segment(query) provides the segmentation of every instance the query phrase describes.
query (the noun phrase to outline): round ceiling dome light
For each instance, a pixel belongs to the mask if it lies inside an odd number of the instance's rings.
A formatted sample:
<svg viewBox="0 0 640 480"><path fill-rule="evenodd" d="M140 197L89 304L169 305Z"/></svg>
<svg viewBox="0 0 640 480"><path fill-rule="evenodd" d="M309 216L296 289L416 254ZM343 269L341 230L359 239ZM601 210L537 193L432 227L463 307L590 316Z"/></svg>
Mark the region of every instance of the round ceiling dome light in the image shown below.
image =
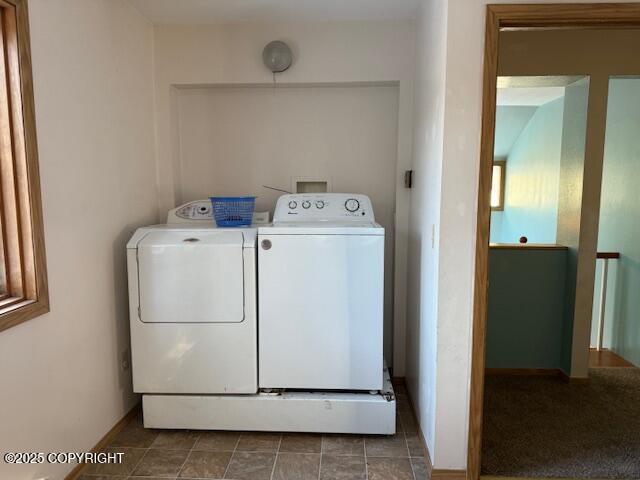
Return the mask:
<svg viewBox="0 0 640 480"><path fill-rule="evenodd" d="M282 72L288 69L292 63L293 55L290 47L284 42L276 40L269 43L264 47L262 55L265 66L274 74Z"/></svg>

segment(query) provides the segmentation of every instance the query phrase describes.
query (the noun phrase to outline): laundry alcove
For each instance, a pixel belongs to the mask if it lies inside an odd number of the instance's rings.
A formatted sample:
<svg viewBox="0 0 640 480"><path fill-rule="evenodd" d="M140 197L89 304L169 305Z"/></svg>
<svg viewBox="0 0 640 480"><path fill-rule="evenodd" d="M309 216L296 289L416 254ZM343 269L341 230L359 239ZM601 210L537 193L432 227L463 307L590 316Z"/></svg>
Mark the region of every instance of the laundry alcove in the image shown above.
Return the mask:
<svg viewBox="0 0 640 480"><path fill-rule="evenodd" d="M373 202L377 221L386 228L385 263L385 357L391 363L393 327L394 214L395 210L398 133L399 82L361 82L355 83L206 85L180 87L175 90L173 133L177 146L173 160L174 186L178 203L204 198L213 193L220 195L257 195L257 211L272 210L280 193L262 187L266 185L285 190L291 189L291 178L328 179L333 192L356 192L368 195Z"/></svg>

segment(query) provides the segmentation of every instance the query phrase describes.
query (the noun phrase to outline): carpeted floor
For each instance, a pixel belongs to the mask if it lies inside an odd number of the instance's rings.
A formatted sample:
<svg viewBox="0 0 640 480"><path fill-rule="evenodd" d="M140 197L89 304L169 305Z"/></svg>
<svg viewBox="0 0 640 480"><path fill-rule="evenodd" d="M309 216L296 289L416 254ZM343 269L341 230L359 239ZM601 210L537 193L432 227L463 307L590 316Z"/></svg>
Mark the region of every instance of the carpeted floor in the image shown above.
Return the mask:
<svg viewBox="0 0 640 480"><path fill-rule="evenodd" d="M556 377L487 376L485 387L484 425L482 455L482 473L488 475L538 477L554 477L640 479L640 368L600 368L590 370L591 381L587 384L570 384Z"/></svg>

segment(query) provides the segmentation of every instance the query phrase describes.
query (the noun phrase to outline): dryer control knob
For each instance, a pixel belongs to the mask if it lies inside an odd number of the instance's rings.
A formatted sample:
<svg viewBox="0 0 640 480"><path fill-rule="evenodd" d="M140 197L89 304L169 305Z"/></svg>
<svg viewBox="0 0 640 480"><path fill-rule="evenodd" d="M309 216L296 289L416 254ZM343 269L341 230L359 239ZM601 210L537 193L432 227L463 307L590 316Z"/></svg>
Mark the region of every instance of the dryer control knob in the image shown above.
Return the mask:
<svg viewBox="0 0 640 480"><path fill-rule="evenodd" d="M288 205L290 209L294 209L297 208L297 202L292 200L292 201L289 202Z"/></svg>
<svg viewBox="0 0 640 480"><path fill-rule="evenodd" d="M272 245L271 241L267 239L265 239L261 241L261 247L265 250L267 250L271 249Z"/></svg>
<svg viewBox="0 0 640 480"><path fill-rule="evenodd" d="M321 200L317 201L316 200L315 206L316 204L316 208L320 209L324 208L325 204L325 202Z"/></svg>
<svg viewBox="0 0 640 480"><path fill-rule="evenodd" d="M305 209L309 209L311 207L311 203L309 201L305 201L302 203L302 207Z"/></svg>
<svg viewBox="0 0 640 480"><path fill-rule="evenodd" d="M346 210L350 212L355 212L360 208L360 204L358 200L353 198L351 198L346 200L345 205Z"/></svg>

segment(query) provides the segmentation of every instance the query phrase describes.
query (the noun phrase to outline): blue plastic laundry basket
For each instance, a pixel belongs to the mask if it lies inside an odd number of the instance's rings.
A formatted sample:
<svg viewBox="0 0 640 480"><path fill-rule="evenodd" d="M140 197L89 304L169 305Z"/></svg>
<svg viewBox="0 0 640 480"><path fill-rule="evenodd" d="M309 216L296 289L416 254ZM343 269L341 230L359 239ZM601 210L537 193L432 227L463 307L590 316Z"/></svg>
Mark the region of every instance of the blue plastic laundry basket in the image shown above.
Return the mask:
<svg viewBox="0 0 640 480"><path fill-rule="evenodd" d="M217 226L222 227L234 227L251 225L255 204L256 197L252 196L246 196L244 197L210 197L212 204L214 218Z"/></svg>

